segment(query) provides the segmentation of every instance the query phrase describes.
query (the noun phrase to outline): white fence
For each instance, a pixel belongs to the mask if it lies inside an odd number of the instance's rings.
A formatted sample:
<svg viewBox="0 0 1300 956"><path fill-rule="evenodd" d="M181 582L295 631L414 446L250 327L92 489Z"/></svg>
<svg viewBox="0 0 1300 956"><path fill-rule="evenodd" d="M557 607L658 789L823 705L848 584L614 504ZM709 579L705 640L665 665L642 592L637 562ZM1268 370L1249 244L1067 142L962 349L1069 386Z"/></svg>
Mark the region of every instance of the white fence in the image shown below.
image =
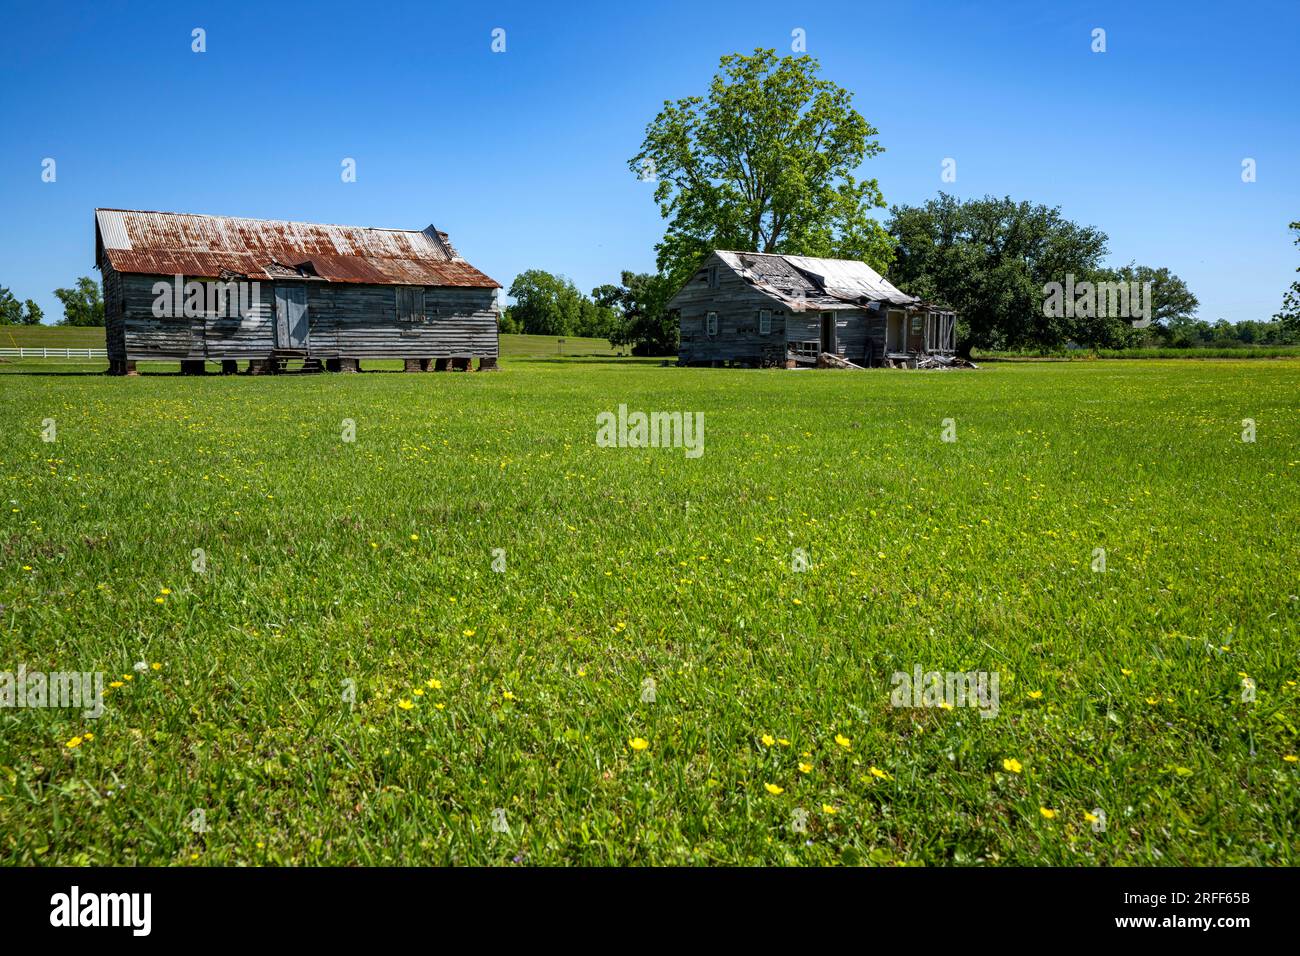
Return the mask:
<svg viewBox="0 0 1300 956"><path fill-rule="evenodd" d="M102 348L63 348L21 347L19 348L0 348L0 358L37 358L79 360L107 359L107 350Z"/></svg>

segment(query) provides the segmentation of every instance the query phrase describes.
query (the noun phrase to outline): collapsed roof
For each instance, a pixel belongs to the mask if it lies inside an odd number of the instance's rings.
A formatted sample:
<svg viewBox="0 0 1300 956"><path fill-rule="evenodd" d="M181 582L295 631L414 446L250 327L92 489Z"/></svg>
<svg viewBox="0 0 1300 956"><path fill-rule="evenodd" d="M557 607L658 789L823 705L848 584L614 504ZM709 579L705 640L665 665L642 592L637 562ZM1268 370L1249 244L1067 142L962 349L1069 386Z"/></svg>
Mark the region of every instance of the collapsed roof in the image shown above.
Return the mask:
<svg viewBox="0 0 1300 956"><path fill-rule="evenodd" d="M119 273L210 278L243 277L252 280L296 278L342 283L498 288L499 284L466 262L451 245L446 234L431 227L418 231L117 209L96 209L96 265L105 260Z"/></svg>
<svg viewBox="0 0 1300 956"><path fill-rule="evenodd" d="M718 250L717 254L729 266L758 289L784 302L794 311L817 311L860 308L872 302L882 302L903 306L920 306L921 299L903 293L863 262L768 253L751 253Z"/></svg>

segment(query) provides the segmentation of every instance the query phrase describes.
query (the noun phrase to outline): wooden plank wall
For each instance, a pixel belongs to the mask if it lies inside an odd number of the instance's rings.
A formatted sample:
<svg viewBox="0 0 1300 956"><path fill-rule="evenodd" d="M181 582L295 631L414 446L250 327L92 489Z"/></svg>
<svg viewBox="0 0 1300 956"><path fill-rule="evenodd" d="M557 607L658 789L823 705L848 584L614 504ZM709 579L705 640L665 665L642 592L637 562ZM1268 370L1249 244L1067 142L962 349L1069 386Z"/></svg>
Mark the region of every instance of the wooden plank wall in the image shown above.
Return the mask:
<svg viewBox="0 0 1300 956"><path fill-rule="evenodd" d="M427 287L423 294L424 322L397 321L397 287L311 283L308 290L308 312L311 354L323 357L385 358L497 357L499 353L494 289Z"/></svg>
<svg viewBox="0 0 1300 956"><path fill-rule="evenodd" d="M395 286L308 282L309 356L324 358L400 358L495 357L499 355L495 290L472 288L430 288L424 290L425 322L398 322ZM246 317L158 318L153 315L154 283L174 281L172 276L118 275L108 266L104 274L110 358L178 360L265 359L275 347L274 282L261 282L258 306ZM114 324L120 329L121 354L113 354ZM120 318L107 305L111 301L121 301Z"/></svg>
<svg viewBox="0 0 1300 956"><path fill-rule="evenodd" d="M715 254L708 258L695 275L669 303L669 307L679 309L681 344L679 350L680 361L687 364L720 361L729 361L759 364L765 350L776 349L783 357L788 342L820 341L821 315L820 311L794 312L778 300L756 290ZM867 362L867 342L871 343L871 363L879 364L885 341L885 313L867 309L836 310L836 351L842 357L859 365ZM758 310L772 308L771 332L767 335L758 334ZM708 337L705 324L708 311L718 312L718 334ZM717 265L719 280L718 288L708 287L708 270Z"/></svg>
<svg viewBox="0 0 1300 956"><path fill-rule="evenodd" d="M668 304L680 312L680 336L679 359L682 363L733 361L760 364L765 350L778 352L784 361L787 311L780 302L756 290L714 253ZM772 309L771 330L766 336L758 333L758 313L760 309ZM718 312L718 330L716 336L708 336L705 323L708 311ZM709 288L708 271L713 265L718 267L719 284L717 288Z"/></svg>
<svg viewBox="0 0 1300 956"><path fill-rule="evenodd" d="M102 291L105 307L106 343L107 357L111 360L124 360L126 356L126 344L123 317L123 289L122 276L108 264L106 258L102 258L100 263Z"/></svg>

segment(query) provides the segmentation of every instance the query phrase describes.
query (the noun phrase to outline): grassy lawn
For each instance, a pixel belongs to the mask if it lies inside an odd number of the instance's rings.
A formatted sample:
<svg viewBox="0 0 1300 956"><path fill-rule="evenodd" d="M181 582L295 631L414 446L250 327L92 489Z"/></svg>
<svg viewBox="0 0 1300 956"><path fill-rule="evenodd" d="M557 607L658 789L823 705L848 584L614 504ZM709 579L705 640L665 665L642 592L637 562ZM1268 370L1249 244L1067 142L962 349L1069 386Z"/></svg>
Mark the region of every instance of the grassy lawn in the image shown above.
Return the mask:
<svg viewBox="0 0 1300 956"><path fill-rule="evenodd" d="M0 348L105 348L105 329L101 327L85 328L40 325L32 326L0 325Z"/></svg>
<svg viewBox="0 0 1300 956"><path fill-rule="evenodd" d="M1292 864L1297 863L1300 699L1297 485L1300 468L1300 361L993 363L977 372L726 371L661 368L655 360L507 358L499 374L110 378L8 366L0 374L0 671L107 671L105 714L93 721L67 709L0 709L0 862L25 864L524 863ZM595 447L597 413L628 408L705 413L705 451ZM997 673L998 710L891 705L892 675L916 669ZM58 440L42 442L43 420L54 419ZM793 570L796 547L812 566Z"/></svg>

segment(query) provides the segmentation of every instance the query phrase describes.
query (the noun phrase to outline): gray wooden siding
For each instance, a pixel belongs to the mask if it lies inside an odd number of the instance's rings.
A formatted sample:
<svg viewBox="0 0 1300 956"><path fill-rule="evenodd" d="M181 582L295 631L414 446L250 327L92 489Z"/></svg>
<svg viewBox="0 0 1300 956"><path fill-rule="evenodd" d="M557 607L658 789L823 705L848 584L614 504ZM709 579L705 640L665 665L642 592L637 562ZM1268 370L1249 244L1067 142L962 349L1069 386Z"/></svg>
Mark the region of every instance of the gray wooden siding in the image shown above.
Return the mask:
<svg viewBox="0 0 1300 956"><path fill-rule="evenodd" d="M404 303L415 321L399 321L397 309L398 287L310 284L308 297L309 349L313 356L358 358L401 357L421 358L498 356L497 320L494 289L437 287L423 289L423 293Z"/></svg>
<svg viewBox="0 0 1300 956"><path fill-rule="evenodd" d="M721 258L714 254L705 261L693 277L670 301L669 308L678 309L681 340L678 357L683 364L724 361L761 364L764 355L779 354L779 361L784 361L787 343L821 340L821 312L792 312L787 304L756 289L734 272ZM878 364L883 353L885 337L884 313L867 309L835 310L837 354L861 365L868 361L867 344L871 343L870 361ZM758 314L761 309L772 309L771 332L765 336L758 333ZM718 313L718 330L715 336L707 335L706 318L710 310ZM711 289L708 284L709 268L718 267L719 286Z"/></svg>
<svg viewBox="0 0 1300 956"><path fill-rule="evenodd" d="M784 361L787 309L782 303L755 289L742 279L715 254L707 259L689 282L674 297L668 306L680 313L680 336L679 358L682 363L732 361L760 364L765 352L778 356L778 361ZM770 332L765 335L759 333L759 312L770 308L772 315ZM710 310L718 313L717 335L709 336L706 329L706 315ZM710 288L707 280L709 268L717 265L719 282L718 288Z"/></svg>
<svg viewBox="0 0 1300 956"><path fill-rule="evenodd" d="M499 356L495 289L426 287L413 300L421 305L424 321L397 321L397 287L311 282L307 285L308 355L323 358L401 358L494 357ZM137 360L226 359L265 359L275 347L275 283L261 282L259 305L244 317L158 318L153 315L154 283L174 281L170 276L120 275L105 264L103 269L109 357Z"/></svg>
<svg viewBox="0 0 1300 956"><path fill-rule="evenodd" d="M107 356L110 360L122 360L126 358L125 331L123 321L123 292L122 277L104 260L101 265L102 292L105 305L106 344Z"/></svg>

